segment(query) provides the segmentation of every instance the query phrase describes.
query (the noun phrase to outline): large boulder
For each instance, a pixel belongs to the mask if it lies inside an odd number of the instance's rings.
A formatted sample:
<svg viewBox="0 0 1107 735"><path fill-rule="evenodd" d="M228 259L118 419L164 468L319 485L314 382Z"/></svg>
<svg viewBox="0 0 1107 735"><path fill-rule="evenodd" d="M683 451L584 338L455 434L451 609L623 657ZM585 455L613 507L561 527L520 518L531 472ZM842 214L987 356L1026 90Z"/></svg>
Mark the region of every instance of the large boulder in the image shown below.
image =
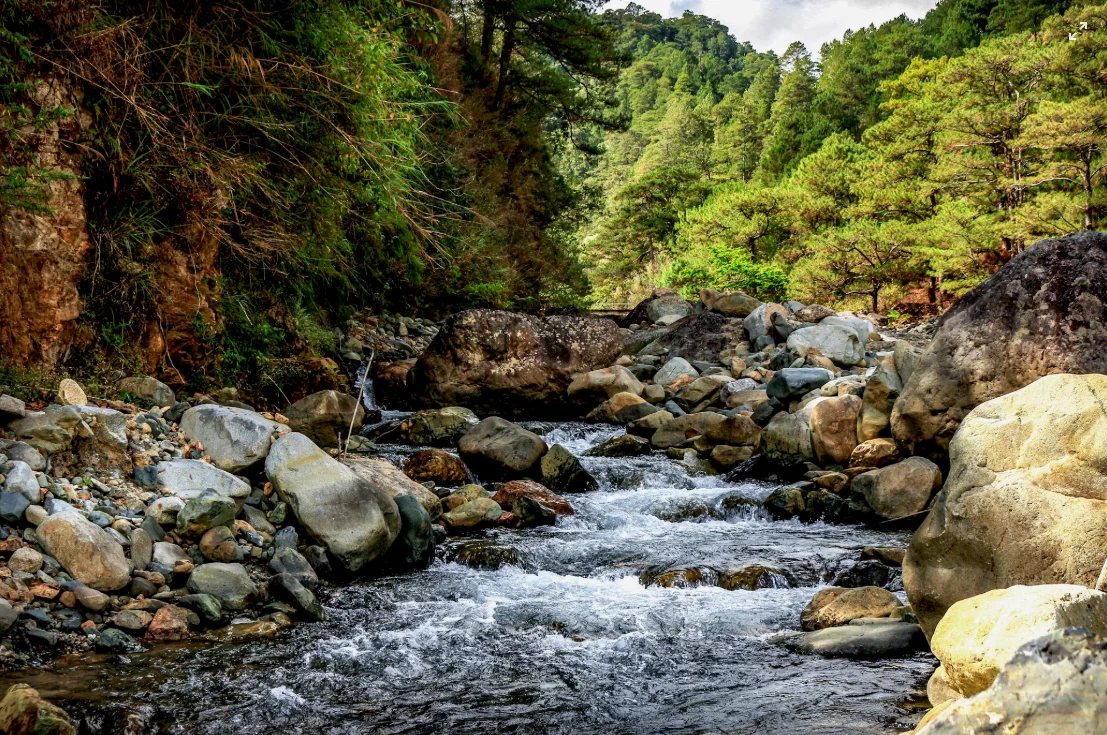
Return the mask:
<svg viewBox="0 0 1107 735"><path fill-rule="evenodd" d="M917 452L946 448L960 422L977 405L1027 386L1043 375L1058 373L1107 373L1107 235L1092 231L1083 231L1058 240L1042 240L1019 255L951 307L940 320L933 340L915 366L891 415L893 436Z"/></svg>
<svg viewBox="0 0 1107 735"><path fill-rule="evenodd" d="M418 411L403 420L398 427L398 438L403 442L415 445L444 446L455 446L462 436L480 420L469 408L452 406L443 408Z"/></svg>
<svg viewBox="0 0 1107 735"><path fill-rule="evenodd" d="M863 497L870 508L880 517L886 520L896 520L910 517L925 510L934 494L941 487L942 477L940 469L932 462L922 457L915 456L900 462L857 475L852 481L851 490L854 494Z"/></svg>
<svg viewBox="0 0 1107 735"><path fill-rule="evenodd" d="M545 442L538 435L499 417L488 417L473 427L459 440L459 451L461 458L483 479L493 480L518 478L533 473L548 448Z"/></svg>
<svg viewBox="0 0 1107 735"><path fill-rule="evenodd" d="M188 500L201 494L204 490L209 489L229 498L243 499L250 495L251 488L247 482L206 462L196 460L179 458L157 463L156 469L158 486L166 488L175 496Z"/></svg>
<svg viewBox="0 0 1107 735"><path fill-rule="evenodd" d="M741 292L735 292L722 295L712 301L708 308L729 317L744 318L760 306L762 302Z"/></svg>
<svg viewBox="0 0 1107 735"><path fill-rule="evenodd" d="M1072 627L1082 627L1101 637L1107 636L1107 594L1076 585L1047 585L1027 586L1018 585L1005 589L997 589L953 604L939 623L931 639L932 650L942 663L945 681L959 697L972 696L988 688L1003 667L1025 643L1044 635Z"/></svg>
<svg viewBox="0 0 1107 735"><path fill-rule="evenodd" d="M809 392L824 385L832 380L834 376L830 371L823 368L785 368L775 372L766 386L767 396L785 402L804 395Z"/></svg>
<svg viewBox="0 0 1107 735"><path fill-rule="evenodd" d="M455 315L446 321L418 361L408 379L414 404L421 407L465 406L483 415L569 417L576 408L566 392L573 375L612 365L622 350L623 338L619 327L612 320L573 316L555 316L544 318L493 310L470 310Z"/></svg>
<svg viewBox="0 0 1107 735"><path fill-rule="evenodd" d="M689 360L714 361L719 353L745 343L745 339L742 320L729 318L714 312L705 312L684 318L672 327L670 331L651 343L640 354L656 355L667 359L679 356Z"/></svg>
<svg viewBox="0 0 1107 735"><path fill-rule="evenodd" d="M682 357L677 356L671 358L654 374L653 379L654 383L664 386L668 386L677 380L685 376L689 376L693 378L699 378L699 373L687 360Z"/></svg>
<svg viewBox="0 0 1107 735"><path fill-rule="evenodd" d="M637 396L642 394L644 386L625 366L612 366L578 375L569 385L567 391L568 395L582 405L593 406L621 393L630 393Z"/></svg>
<svg viewBox="0 0 1107 735"><path fill-rule="evenodd" d="M109 592L121 589L130 583L131 569L122 546L106 531L73 510L50 516L37 527L36 532L39 542L48 555L56 559L74 579L96 590Z"/></svg>
<svg viewBox="0 0 1107 735"><path fill-rule="evenodd" d="M967 733L982 735L1064 735L1082 733L1103 734L1107 712L1107 642L1077 628L1053 633L1026 643L1002 669L991 687L974 697L954 701L917 730L917 735L960 735Z"/></svg>
<svg viewBox="0 0 1107 735"><path fill-rule="evenodd" d="M795 330L787 338L787 348L794 354L804 357L811 355L821 355L840 365L849 367L858 364L864 357L864 346L859 339L855 330L831 324L822 324Z"/></svg>
<svg viewBox="0 0 1107 735"><path fill-rule="evenodd" d="M689 439L706 434L714 426L726 420L725 416L711 412L690 414L670 419L663 424L651 437L651 445L657 449L664 449L677 446Z"/></svg>
<svg viewBox="0 0 1107 735"><path fill-rule="evenodd" d="M288 503L301 526L335 558L348 571L355 572L384 553L400 532L400 517L395 502L347 467L330 457L303 434L290 433L277 440L266 458L265 471L281 498Z"/></svg>
<svg viewBox="0 0 1107 735"><path fill-rule="evenodd" d="M773 334L773 319L774 315L787 318L790 312L786 307L775 303L767 302L758 306L744 318L743 323L750 342L754 342L760 337Z"/></svg>
<svg viewBox="0 0 1107 735"><path fill-rule="evenodd" d="M405 461L403 467L404 474L418 483L430 481L439 486L457 486L465 483L469 474L463 462L456 456L444 450L432 448L418 452Z"/></svg>
<svg viewBox="0 0 1107 735"><path fill-rule="evenodd" d="M761 433L761 451L763 456L772 463L782 467L792 467L808 461L813 461L816 457L808 415L802 412L791 414L781 412L775 415Z"/></svg>
<svg viewBox="0 0 1107 735"><path fill-rule="evenodd" d="M222 607L231 610L243 610L259 597L258 586L253 582L244 566L237 563L208 563L197 566L190 575L187 585L189 591L194 594L204 594L212 596L220 602Z"/></svg>
<svg viewBox="0 0 1107 735"><path fill-rule="evenodd" d="M16 438L45 453L52 454L64 451L70 447L77 433L77 427L82 423L82 415L76 406L48 405L43 412L28 412L25 418L18 419L9 425L9 430Z"/></svg>
<svg viewBox="0 0 1107 735"><path fill-rule="evenodd" d="M862 402L855 394L825 399L812 409L809 425L814 450L819 463L823 465L833 464L844 465L848 463L852 453L858 442L856 433L857 419Z"/></svg>
<svg viewBox="0 0 1107 735"><path fill-rule="evenodd" d="M542 458L540 465L542 482L555 493L576 493L593 491L599 487L596 480L582 465L578 458L560 444L554 444Z"/></svg>
<svg viewBox="0 0 1107 735"><path fill-rule="evenodd" d="M1017 585L1068 583L1094 587L1107 555L1107 412L1107 375L1051 375L1015 392L980 405L967 416L950 445L950 472L944 487L935 499L931 512L914 535L904 562L904 582L912 607L929 634L952 603L995 589Z"/></svg>
<svg viewBox="0 0 1107 735"><path fill-rule="evenodd" d="M442 504L438 496L428 490L419 482L414 481L387 460L362 458L343 458L342 464L352 469L357 476L368 484L378 496L384 496L398 502L398 498L405 496L414 497L424 508L433 521L442 513Z"/></svg>
<svg viewBox="0 0 1107 735"><path fill-rule="evenodd" d="M351 430L356 431L361 428L365 413L355 396L331 390L324 390L309 395L293 404L284 411L292 430L307 436L318 445L326 447L341 447L343 442L349 438Z"/></svg>
<svg viewBox="0 0 1107 735"><path fill-rule="evenodd" d="M666 317L673 317L682 318L691 314L693 310L692 304L676 293L661 295L646 302L646 316L650 323L658 323Z"/></svg>
<svg viewBox="0 0 1107 735"><path fill-rule="evenodd" d="M183 413L180 425L181 432L188 438L201 443L204 450L217 468L233 473L240 472L265 459L275 436L289 432L288 426L266 419L256 412L213 404L194 406Z"/></svg>

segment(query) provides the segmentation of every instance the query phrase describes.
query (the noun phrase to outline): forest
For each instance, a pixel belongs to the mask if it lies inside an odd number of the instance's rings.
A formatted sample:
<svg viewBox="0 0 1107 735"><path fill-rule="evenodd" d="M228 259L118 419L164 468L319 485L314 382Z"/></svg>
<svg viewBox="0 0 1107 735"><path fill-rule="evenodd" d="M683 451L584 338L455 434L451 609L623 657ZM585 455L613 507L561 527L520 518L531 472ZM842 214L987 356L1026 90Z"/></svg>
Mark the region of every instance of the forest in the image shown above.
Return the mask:
<svg viewBox="0 0 1107 735"><path fill-rule="evenodd" d="M815 52L795 43L781 56L738 40L719 22L689 12L667 20L636 5L605 11L597 0L223 0L217 2L150 0L0 0L0 217L74 223L83 229L64 252L28 264L13 243L0 243L14 291L57 287L59 295L20 308L41 323L0 334L8 359L23 365L138 368L183 385L272 378L275 356L336 353L335 332L359 308L439 317L478 306L544 312L631 302L656 287L741 289L763 298L790 297L902 314L933 313L1040 238L1098 225L1104 215L1102 138L1107 121L1101 70L1107 47L1107 6L1061 0L943 0L921 20L903 18L849 32Z"/></svg>

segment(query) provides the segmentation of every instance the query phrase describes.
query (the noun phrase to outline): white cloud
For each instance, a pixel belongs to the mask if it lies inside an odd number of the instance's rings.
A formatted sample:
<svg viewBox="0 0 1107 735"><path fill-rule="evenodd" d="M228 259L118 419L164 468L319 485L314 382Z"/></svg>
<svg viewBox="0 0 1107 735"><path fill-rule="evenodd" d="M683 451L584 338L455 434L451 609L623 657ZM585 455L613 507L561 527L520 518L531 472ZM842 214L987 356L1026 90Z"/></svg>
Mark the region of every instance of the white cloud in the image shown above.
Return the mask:
<svg viewBox="0 0 1107 735"><path fill-rule="evenodd" d="M921 17L936 4L936 0L637 0L638 4L666 16L677 16L688 10L716 19L726 25L737 40L751 42L758 51L773 50L780 54L795 40L802 41L816 58L822 44L839 37L847 30L879 24L903 14L913 18ZM626 7L626 0L608 3L608 7Z"/></svg>

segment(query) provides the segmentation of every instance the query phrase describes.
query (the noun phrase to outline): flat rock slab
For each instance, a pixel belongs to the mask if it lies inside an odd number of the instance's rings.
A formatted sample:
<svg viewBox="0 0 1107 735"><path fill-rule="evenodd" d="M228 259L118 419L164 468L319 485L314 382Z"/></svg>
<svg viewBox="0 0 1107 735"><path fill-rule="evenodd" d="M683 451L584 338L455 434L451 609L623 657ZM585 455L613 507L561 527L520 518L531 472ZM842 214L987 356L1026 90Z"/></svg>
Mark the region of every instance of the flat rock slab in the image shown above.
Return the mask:
<svg viewBox="0 0 1107 735"><path fill-rule="evenodd" d="M918 625L902 622L874 623L866 621L866 624L852 625L824 629L803 635L787 644L798 653L857 659L877 659L902 657L928 650L926 638Z"/></svg>

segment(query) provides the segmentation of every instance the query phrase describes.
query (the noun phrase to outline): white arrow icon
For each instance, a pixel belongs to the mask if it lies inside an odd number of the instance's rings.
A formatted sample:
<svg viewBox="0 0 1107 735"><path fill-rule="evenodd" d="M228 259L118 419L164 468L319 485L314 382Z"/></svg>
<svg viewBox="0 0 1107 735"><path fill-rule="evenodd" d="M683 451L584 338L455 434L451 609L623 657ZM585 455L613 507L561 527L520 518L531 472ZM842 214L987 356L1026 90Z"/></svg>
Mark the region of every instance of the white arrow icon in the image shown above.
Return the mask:
<svg viewBox="0 0 1107 735"><path fill-rule="evenodd" d="M1068 38L1071 42L1072 41L1076 40L1076 35L1078 35L1074 32L1072 32L1068 34Z"/></svg>
<svg viewBox="0 0 1107 735"><path fill-rule="evenodd" d="M1088 28L1088 22L1085 21L1080 23L1080 30L1087 30Z"/></svg>

